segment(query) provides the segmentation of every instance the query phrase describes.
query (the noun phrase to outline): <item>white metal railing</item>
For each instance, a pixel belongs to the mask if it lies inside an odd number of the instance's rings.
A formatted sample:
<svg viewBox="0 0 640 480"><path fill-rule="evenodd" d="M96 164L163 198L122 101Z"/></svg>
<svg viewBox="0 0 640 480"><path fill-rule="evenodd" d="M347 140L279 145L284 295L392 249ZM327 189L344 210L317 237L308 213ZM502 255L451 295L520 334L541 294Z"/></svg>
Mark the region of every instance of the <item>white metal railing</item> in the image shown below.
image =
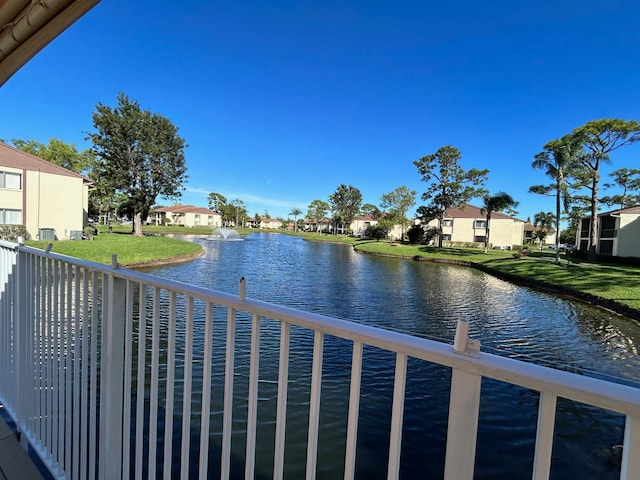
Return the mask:
<svg viewBox="0 0 640 480"><path fill-rule="evenodd" d="M540 392L532 479L549 479L557 399L561 397L621 413L626 419L620 479L640 479L640 391L630 387L479 352L477 343L466 338L465 323L459 324L454 346L245 298L245 282L240 280L239 295L231 295L118 268L117 262L106 266L0 241L0 401L55 477L72 479L167 478L229 478L233 456L234 414L246 408L245 478L253 478L258 447L256 440L260 360L269 349L260 346L269 342L278 361L273 478L284 478L285 452L292 328L303 328L313 339L306 454L306 478L315 478L323 371L324 337L330 336L348 340L352 346L349 399L344 458L344 479L354 478L356 458L364 345L394 352L395 364L389 443L388 478L399 477L408 358L413 358L452 368L444 479L473 479L481 381L484 376ZM239 402L234 377L241 365L234 362L238 354L239 323L249 319L248 348L249 367L246 401ZM214 396L223 403L221 431L211 431ZM214 361L214 343L224 340L223 366ZM219 471L211 471L210 460L214 449L219 457Z"/></svg>

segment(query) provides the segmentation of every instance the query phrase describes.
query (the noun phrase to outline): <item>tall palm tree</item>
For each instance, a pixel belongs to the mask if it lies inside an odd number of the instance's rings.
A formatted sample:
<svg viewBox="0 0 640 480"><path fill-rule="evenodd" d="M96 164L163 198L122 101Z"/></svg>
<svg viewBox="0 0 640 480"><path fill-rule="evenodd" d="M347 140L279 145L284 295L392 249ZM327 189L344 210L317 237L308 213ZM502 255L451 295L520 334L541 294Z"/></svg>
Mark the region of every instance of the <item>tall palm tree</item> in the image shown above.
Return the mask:
<svg viewBox="0 0 640 480"><path fill-rule="evenodd" d="M555 192L556 202L555 224L556 238L556 256L555 261L558 265L560 261L559 239L561 212L561 205L565 213L569 210L570 198L569 187L567 181L567 175L573 169L577 168L578 161L583 152L583 148L581 143L573 137L567 136L560 140L547 143L544 147L544 150L536 155L532 165L534 169L544 170L546 174L554 180L553 184L548 186L538 185L530 187L529 192L547 195L551 192Z"/></svg>
<svg viewBox="0 0 640 480"><path fill-rule="evenodd" d="M516 207L518 204L511 196L504 192L499 192L492 196L488 195L483 196L483 206L480 213L486 216L486 233L484 243L484 250L486 254L488 250L490 228L490 221L493 212L499 212L507 209Z"/></svg>
<svg viewBox="0 0 640 480"><path fill-rule="evenodd" d="M297 216L303 213L302 210L296 207L294 207L289 214L290 215L294 216L294 232L298 231L297 230Z"/></svg>
<svg viewBox="0 0 640 480"><path fill-rule="evenodd" d="M551 212L540 212L535 214L534 219L534 226L536 227L536 231L534 232L534 236L539 242L540 251L542 249L542 245L546 237L548 232L553 228L554 222L557 226L557 220L555 215ZM557 244L558 233L556 229L556 246Z"/></svg>

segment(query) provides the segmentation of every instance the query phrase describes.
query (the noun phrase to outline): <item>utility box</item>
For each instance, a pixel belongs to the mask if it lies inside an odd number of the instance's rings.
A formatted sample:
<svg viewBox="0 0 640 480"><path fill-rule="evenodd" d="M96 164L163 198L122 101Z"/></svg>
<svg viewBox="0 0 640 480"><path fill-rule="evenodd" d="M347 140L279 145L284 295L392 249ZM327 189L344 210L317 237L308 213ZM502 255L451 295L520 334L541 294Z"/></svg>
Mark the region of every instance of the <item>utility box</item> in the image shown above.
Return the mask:
<svg viewBox="0 0 640 480"><path fill-rule="evenodd" d="M55 230L52 228L40 228L38 232L38 239L41 240L55 240Z"/></svg>

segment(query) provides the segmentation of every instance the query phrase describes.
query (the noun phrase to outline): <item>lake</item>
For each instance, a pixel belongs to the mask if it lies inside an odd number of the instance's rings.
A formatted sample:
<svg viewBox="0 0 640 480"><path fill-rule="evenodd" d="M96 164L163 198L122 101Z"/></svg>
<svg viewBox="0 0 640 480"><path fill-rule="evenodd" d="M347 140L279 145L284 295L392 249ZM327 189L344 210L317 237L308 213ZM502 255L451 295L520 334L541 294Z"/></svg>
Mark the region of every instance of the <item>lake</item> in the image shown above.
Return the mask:
<svg viewBox="0 0 640 480"><path fill-rule="evenodd" d="M184 237L203 245L207 253L192 262L143 269L154 275L236 294L240 277L245 277L247 297L452 343L457 320L465 319L470 321L469 337L481 340L483 351L634 385L640 384L640 326L634 321L598 308L512 284L470 268L358 254L348 245L310 242L283 234L253 233L241 241L218 241L197 237ZM530 478L533 458L538 395L530 390L485 379L482 385L475 478L494 479ZM401 465L401 478L441 478L444 466L450 371L446 368L409 360ZM559 399L552 465L552 478L619 479L619 457L614 446L622 443L624 420L620 415ZM393 371L393 355L373 348L365 348L356 473L362 479L386 478ZM351 353L349 343L328 337L325 341L317 478L340 478L343 464ZM285 478L304 477L308 399L311 367L312 335L301 329L292 329L292 340ZM269 478L273 460L273 421L277 388L278 326L265 320L262 330L257 472L255 478ZM242 397L248 375L249 319L239 321L236 368L237 393ZM243 478L243 402L234 409L234 431L240 432L231 445L238 462L232 469L233 478ZM220 438L222 378L215 378L213 386L211 432L212 443ZM214 344L214 372L224 364L224 346ZM216 471L214 454L212 471Z"/></svg>

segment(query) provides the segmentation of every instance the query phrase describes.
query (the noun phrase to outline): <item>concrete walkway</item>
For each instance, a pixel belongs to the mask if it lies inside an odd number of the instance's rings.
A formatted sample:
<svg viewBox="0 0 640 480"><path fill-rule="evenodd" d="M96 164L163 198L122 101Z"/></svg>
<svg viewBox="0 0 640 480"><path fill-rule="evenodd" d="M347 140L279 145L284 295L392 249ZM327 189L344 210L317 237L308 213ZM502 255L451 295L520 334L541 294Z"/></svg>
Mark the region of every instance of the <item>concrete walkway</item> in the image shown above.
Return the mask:
<svg viewBox="0 0 640 480"><path fill-rule="evenodd" d="M46 478L38 469L33 461L19 443L17 435L7 424L1 416L0 418L0 480L43 480Z"/></svg>

